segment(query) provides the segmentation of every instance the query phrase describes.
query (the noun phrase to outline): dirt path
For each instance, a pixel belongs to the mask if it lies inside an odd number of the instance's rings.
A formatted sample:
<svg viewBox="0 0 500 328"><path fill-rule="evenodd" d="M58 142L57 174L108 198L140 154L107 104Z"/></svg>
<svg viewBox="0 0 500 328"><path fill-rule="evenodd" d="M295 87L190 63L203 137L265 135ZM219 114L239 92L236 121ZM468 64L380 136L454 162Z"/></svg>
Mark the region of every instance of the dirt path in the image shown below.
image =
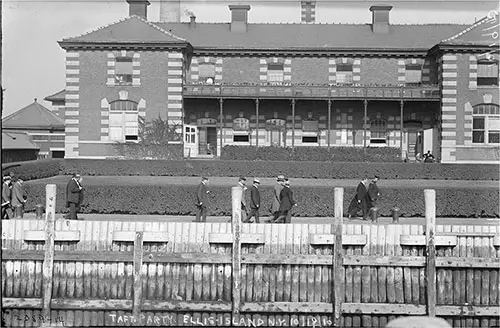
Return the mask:
<svg viewBox="0 0 500 328"><path fill-rule="evenodd" d="M83 176L83 185L137 185L197 185L200 181L200 177L182 177L160 176ZM380 188L400 187L449 188L499 188L499 181L481 180L474 181L464 180L426 180L422 179L408 180L385 180L383 179L378 182ZM331 187L350 187L355 188L360 180L342 179L298 179L290 179L292 186ZM49 178L25 182L28 184L56 184L67 183L70 178L66 176L57 176ZM234 186L238 183L238 178L232 177L214 177L210 179L210 185L223 186ZM261 178L261 186L273 186L276 179L268 178ZM251 185L252 177L247 177L247 185Z"/></svg>

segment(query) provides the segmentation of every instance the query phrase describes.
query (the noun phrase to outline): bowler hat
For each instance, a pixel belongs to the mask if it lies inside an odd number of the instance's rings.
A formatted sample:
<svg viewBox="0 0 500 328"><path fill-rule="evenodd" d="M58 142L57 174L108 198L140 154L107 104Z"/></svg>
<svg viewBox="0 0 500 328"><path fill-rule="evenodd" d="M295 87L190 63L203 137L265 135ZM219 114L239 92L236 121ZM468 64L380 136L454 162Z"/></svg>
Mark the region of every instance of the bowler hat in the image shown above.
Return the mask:
<svg viewBox="0 0 500 328"><path fill-rule="evenodd" d="M283 181L285 179L283 175L278 175L277 177L277 181Z"/></svg>
<svg viewBox="0 0 500 328"><path fill-rule="evenodd" d="M254 178L253 181L255 183L260 184L260 180L258 178Z"/></svg>

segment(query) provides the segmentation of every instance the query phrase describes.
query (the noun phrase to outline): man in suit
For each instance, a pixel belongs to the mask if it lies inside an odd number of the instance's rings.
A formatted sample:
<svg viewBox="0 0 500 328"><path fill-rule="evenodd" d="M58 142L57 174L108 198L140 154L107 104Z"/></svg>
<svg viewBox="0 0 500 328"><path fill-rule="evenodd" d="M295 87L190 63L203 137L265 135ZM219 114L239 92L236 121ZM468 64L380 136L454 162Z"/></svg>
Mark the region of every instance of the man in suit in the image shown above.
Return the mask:
<svg viewBox="0 0 500 328"><path fill-rule="evenodd" d="M291 223L291 211L293 207L293 206L297 206L293 198L293 193L291 189L290 188L290 183L288 179L285 179L284 183L284 187L281 191L280 196L280 215L276 221L277 222L281 220L282 219L284 219L284 223Z"/></svg>
<svg viewBox="0 0 500 328"><path fill-rule="evenodd" d="M78 220L77 213L80 209L80 207L83 201L83 188L81 184L82 180L80 174L73 174L72 179L68 183L66 189L66 207L69 207L70 211L67 217L72 220Z"/></svg>
<svg viewBox="0 0 500 328"><path fill-rule="evenodd" d="M207 211L208 201L208 194L210 193L209 189L208 191L209 179L205 177L202 177L202 180L197 189L197 201L196 205L197 207L196 222L206 222Z"/></svg>
<svg viewBox="0 0 500 328"><path fill-rule="evenodd" d="M259 190L260 180L256 178L254 178L252 187L250 189L251 200L250 203L250 211L248 215L248 218L246 222L250 222L251 218L255 216L255 222L260 224L259 220L260 198L260 192Z"/></svg>
<svg viewBox="0 0 500 328"><path fill-rule="evenodd" d="M273 219L269 222L276 222L280 214L280 195L282 188L283 190L284 176L282 175L278 175L276 183L273 189L273 200L271 210L273 214Z"/></svg>
<svg viewBox="0 0 500 328"><path fill-rule="evenodd" d="M377 183L379 179L379 176L375 175L368 187L367 207L370 212L372 209L377 207L377 201L380 195L379 190Z"/></svg>
<svg viewBox="0 0 500 328"><path fill-rule="evenodd" d="M359 210L362 210L363 219L366 220L368 216L367 200L368 196L368 178L366 174L365 174L362 179L357 186L356 193L351 202L348 209L348 218L356 217Z"/></svg>
<svg viewBox="0 0 500 328"><path fill-rule="evenodd" d="M246 183L246 178L244 177L240 177L238 182L238 186L242 189L241 208L241 218L242 222L246 222L247 218L248 211L247 208L245 192L247 190Z"/></svg>
<svg viewBox="0 0 500 328"><path fill-rule="evenodd" d="M1 214L1 218L3 219L5 218L10 219L13 217L11 200L12 196L11 185L11 176L7 175L3 177L2 192Z"/></svg>
<svg viewBox="0 0 500 328"><path fill-rule="evenodd" d="M20 179L15 179L15 182L13 183L12 194L12 198L11 203L14 210L14 217L17 218L23 218L24 212L24 204L25 204L27 200L27 196L25 191L22 185L24 180Z"/></svg>

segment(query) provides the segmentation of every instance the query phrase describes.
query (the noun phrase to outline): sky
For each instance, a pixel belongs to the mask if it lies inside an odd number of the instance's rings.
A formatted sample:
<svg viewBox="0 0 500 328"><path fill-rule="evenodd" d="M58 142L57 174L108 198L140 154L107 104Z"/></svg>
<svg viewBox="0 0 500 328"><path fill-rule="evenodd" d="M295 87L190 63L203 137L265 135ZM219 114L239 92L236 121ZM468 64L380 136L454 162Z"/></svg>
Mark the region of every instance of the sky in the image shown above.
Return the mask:
<svg viewBox="0 0 500 328"><path fill-rule="evenodd" d="M30 104L37 98L39 102L50 108L50 103L42 99L65 88L65 51L56 43L64 38L77 36L117 21L128 16L128 5L125 0L2 0L3 57L2 78L4 90L4 102L3 117L8 115ZM468 25L487 15L489 11L498 9L498 1L456 0L395 0L382 2L362 0L316 0L316 23L371 23L371 12L367 9L374 4L389 4L393 6L390 16L390 23L395 24L459 23ZM196 16L198 22L230 22L229 4L250 4L249 21L255 23L278 23L283 22L300 23L300 0L235 1L215 0L181 0L181 12L192 11ZM148 8L148 21L159 21L160 0L150 0L151 4ZM181 21L189 21L188 15L182 14Z"/></svg>

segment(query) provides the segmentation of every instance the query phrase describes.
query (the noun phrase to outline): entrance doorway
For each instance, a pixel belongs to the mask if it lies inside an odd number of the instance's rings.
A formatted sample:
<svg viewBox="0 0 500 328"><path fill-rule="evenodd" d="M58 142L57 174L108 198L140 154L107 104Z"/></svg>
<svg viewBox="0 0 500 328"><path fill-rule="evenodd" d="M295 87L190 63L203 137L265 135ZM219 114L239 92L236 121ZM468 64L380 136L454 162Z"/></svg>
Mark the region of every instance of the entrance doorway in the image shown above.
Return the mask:
<svg viewBox="0 0 500 328"><path fill-rule="evenodd" d="M209 155L216 156L217 148L217 132L216 127L199 127L199 148L198 155Z"/></svg>
<svg viewBox="0 0 500 328"><path fill-rule="evenodd" d="M406 136L406 150L408 159L412 161L416 161L416 155L418 154L423 155L423 136L422 123L418 121L410 121L404 123L404 128Z"/></svg>

